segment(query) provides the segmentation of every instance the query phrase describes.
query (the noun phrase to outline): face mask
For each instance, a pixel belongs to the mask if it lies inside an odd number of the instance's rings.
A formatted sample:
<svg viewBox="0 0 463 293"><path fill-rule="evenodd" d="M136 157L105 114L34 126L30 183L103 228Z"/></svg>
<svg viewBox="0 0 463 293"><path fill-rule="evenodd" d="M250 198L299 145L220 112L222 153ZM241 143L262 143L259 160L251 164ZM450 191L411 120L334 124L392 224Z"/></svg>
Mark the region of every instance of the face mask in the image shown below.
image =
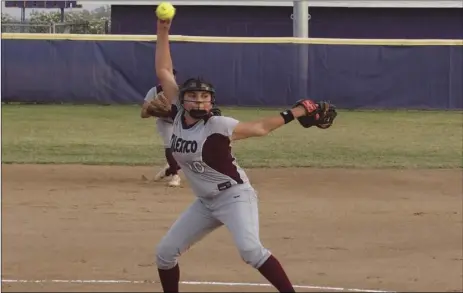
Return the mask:
<svg viewBox="0 0 463 293"><path fill-rule="evenodd" d="M209 113L209 111L200 109L193 109L189 111L188 112L192 118L197 119L201 119L207 117Z"/></svg>

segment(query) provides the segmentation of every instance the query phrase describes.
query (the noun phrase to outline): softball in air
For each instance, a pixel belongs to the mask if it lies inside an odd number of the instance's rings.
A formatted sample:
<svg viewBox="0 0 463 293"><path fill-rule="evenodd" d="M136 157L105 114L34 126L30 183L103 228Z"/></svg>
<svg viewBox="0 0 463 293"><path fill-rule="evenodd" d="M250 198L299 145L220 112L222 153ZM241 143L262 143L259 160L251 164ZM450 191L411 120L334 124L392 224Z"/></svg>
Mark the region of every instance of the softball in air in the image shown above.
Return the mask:
<svg viewBox="0 0 463 293"><path fill-rule="evenodd" d="M163 2L159 4L156 9L156 16L161 20L171 20L174 18L176 10L174 6L171 3L167 2Z"/></svg>

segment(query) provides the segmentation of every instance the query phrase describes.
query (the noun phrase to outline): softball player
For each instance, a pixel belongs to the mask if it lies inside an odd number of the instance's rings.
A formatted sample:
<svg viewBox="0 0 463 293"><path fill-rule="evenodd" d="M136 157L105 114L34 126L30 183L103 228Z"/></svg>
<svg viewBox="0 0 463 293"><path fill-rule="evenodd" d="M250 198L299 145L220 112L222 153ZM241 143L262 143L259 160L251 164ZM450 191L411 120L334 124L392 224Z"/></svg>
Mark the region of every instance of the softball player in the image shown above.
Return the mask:
<svg viewBox="0 0 463 293"><path fill-rule="evenodd" d="M173 104L170 113L173 120L173 132L171 140L171 149L193 191L196 198L193 202L173 224L157 246L156 253L156 261L160 279L164 292L178 292L180 273L178 262L179 256L208 234L224 225L231 233L242 259L255 268L280 292L296 292L280 263L260 241L259 234L258 197L244 170L240 168L231 152L231 141L263 136L293 120L305 117L321 116L328 109L325 102L315 104L310 100L301 100L292 108L270 117L250 122L241 122L229 117L212 115L211 111L215 102L215 90L212 84L196 78L188 79L179 89L172 72L172 63L169 45L169 37L170 21L159 21L157 28L157 37L155 59L156 72L164 91L166 100ZM156 109L147 109L154 114Z"/></svg>
<svg viewBox="0 0 463 293"><path fill-rule="evenodd" d="M160 171L155 175L154 180L157 181L167 177L171 177L167 185L174 187L180 186L181 182L180 176L177 174L180 169L177 163L172 154L170 146L170 141L172 133L173 125L173 120L170 118L156 118L156 126L157 130L161 137L163 141L164 146L165 156L167 163L166 165L162 167ZM147 111L148 106L151 101L158 97L158 95L162 94L162 86L158 84L158 86L151 88L146 95L144 101L141 111L141 118L147 118L151 117ZM173 73L175 77L176 73L174 68Z"/></svg>

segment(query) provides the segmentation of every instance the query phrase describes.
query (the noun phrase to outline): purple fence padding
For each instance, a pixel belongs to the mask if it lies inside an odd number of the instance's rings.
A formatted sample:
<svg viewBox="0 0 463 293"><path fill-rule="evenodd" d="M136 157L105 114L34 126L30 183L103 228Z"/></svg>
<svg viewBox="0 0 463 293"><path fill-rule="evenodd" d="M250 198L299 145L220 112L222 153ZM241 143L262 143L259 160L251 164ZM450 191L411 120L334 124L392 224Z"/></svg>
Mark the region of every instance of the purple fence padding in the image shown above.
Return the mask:
<svg viewBox="0 0 463 293"><path fill-rule="evenodd" d="M463 109L463 46L399 46L331 45L259 44L180 43L175 41L172 45L172 53L179 76L179 82L191 76L201 76L214 84L218 92L218 102L222 105L255 106L281 106L290 105L300 98L328 99L343 108L398 108L429 109ZM154 71L154 43L129 41L77 41L23 40L3 39L2 44L2 101L55 103L138 104L142 102L144 94L157 83Z"/></svg>

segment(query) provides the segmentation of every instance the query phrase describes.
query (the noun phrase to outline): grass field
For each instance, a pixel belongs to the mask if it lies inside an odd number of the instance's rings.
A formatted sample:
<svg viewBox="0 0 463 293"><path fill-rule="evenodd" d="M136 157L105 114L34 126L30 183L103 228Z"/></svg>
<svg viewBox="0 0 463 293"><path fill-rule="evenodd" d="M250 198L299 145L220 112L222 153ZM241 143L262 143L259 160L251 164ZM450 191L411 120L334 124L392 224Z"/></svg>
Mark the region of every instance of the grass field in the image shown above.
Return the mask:
<svg viewBox="0 0 463 293"><path fill-rule="evenodd" d="M255 138L234 143L234 150L240 164L245 167L303 167L310 166L315 167L434 168L462 168L462 112L412 111L345 111L341 110L333 127L327 130L311 129L304 129L295 122L263 138ZM140 119L139 106L2 105L2 163L66 163L143 165L161 164L164 160L161 141L157 135L153 119ZM244 109L224 108L223 113L241 120L248 120L276 113L276 110L248 108Z"/></svg>

